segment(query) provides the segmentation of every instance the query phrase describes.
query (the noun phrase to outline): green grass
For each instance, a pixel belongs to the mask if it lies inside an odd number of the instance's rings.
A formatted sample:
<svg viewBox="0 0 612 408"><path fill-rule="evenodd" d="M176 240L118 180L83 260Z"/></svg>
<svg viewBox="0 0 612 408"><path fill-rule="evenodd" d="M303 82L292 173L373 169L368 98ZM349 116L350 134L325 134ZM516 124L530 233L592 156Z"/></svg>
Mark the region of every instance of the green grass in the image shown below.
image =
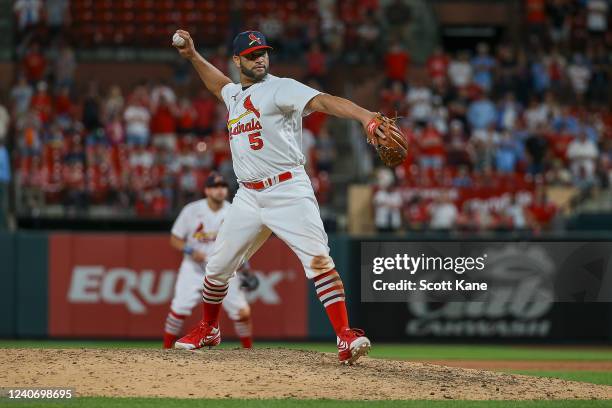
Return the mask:
<svg viewBox="0 0 612 408"><path fill-rule="evenodd" d="M563 400L555 401L347 401L325 400L241 400L237 399L225 400L214 400L151 398L77 398L69 402L50 402L50 401L35 403L22 402L10 405L17 407L77 407L96 408L119 407L132 408L136 407L167 408L191 407L218 408L282 408L287 407L310 408L430 408L567 408L580 408L584 407L595 408L612 407L612 401L586 401L582 400L570 401Z"/></svg>
<svg viewBox="0 0 612 408"><path fill-rule="evenodd" d="M370 356L377 358L416 360L443 360L447 359L468 360L534 360L545 361L558 360L581 361L612 361L612 348L581 348L561 347L557 348L495 345L446 345L374 343ZM162 342L142 341L67 341L45 340L40 341L28 340L0 340L0 348L75 348L159 348ZM281 347L314 350L325 352L336 352L336 348L333 342L320 343L255 342L255 347ZM229 348L238 346L236 342L225 342L220 346Z"/></svg>
<svg viewBox="0 0 612 408"><path fill-rule="evenodd" d="M612 385L612 372L600 371L587 371L579 370L575 371L541 370L533 370L504 370L504 372L542 377L547 377L563 379L567 380L585 382L604 385Z"/></svg>

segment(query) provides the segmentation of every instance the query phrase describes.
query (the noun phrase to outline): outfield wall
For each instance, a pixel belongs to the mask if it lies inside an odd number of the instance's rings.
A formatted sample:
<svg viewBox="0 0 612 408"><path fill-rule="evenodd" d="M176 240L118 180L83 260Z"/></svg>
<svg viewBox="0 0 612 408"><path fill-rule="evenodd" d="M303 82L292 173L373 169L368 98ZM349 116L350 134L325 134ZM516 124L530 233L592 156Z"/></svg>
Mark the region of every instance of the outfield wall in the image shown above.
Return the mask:
<svg viewBox="0 0 612 408"><path fill-rule="evenodd" d="M173 293L173 288L181 258L179 254L168 245L168 234L86 233L70 233L21 232L14 234L0 233L0 274L3 283L0 287L0 338L89 338L136 339L159 338ZM612 305L608 303L550 303L536 310L509 302L507 310L493 313L487 306L466 303L446 304L389 303L377 304L360 302L360 240L344 236L330 236L331 252L346 287L350 316L354 326L363 327L374 339L390 341L482 341L567 342L612 343ZM260 276L261 288L248 296L253 308L255 338L263 339L312 340L333 339L327 319L310 283L305 279L298 259L286 245L276 238L271 238L251 261L252 268ZM233 326L224 317L222 329L226 338L234 337ZM195 324L200 315L200 309L196 308L188 324Z"/></svg>

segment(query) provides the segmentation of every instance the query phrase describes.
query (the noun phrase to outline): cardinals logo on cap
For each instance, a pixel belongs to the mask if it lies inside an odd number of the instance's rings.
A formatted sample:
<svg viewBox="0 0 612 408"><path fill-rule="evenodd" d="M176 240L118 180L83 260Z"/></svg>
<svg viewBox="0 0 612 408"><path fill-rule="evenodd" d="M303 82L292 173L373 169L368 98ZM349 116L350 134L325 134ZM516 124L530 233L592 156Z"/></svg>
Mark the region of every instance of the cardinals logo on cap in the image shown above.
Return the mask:
<svg viewBox="0 0 612 408"><path fill-rule="evenodd" d="M261 44L261 39L257 37L253 32L249 33L248 37L251 41L249 42L249 46L251 46L255 43Z"/></svg>

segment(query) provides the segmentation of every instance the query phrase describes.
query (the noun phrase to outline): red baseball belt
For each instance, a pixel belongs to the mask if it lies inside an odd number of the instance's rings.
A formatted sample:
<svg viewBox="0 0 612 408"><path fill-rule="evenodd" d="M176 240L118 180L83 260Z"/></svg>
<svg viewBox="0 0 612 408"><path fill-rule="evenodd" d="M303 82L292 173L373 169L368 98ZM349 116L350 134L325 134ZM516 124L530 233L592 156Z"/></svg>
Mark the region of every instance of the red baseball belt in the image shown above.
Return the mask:
<svg viewBox="0 0 612 408"><path fill-rule="evenodd" d="M293 177L291 172L288 171L272 177L262 180L254 182L242 182L242 185L248 189L261 190L265 189L273 185L289 180Z"/></svg>

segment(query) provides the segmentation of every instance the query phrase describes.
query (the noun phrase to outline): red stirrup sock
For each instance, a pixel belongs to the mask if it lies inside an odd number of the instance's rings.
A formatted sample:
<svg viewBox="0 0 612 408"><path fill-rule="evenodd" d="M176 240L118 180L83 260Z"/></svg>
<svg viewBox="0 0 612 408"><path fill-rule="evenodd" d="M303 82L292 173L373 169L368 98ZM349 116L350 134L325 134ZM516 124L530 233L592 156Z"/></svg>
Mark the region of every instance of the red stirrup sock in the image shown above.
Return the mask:
<svg viewBox="0 0 612 408"><path fill-rule="evenodd" d="M337 271L333 269L318 276L313 279L317 295L319 299L325 308L327 314L336 334L338 335L347 328L349 327L348 316L346 308L344 287L341 279Z"/></svg>
<svg viewBox="0 0 612 408"><path fill-rule="evenodd" d="M214 327L217 327L223 299L227 293L229 285L228 283L222 284L213 283L206 276L204 279L204 288L202 292L203 302L203 321Z"/></svg>

